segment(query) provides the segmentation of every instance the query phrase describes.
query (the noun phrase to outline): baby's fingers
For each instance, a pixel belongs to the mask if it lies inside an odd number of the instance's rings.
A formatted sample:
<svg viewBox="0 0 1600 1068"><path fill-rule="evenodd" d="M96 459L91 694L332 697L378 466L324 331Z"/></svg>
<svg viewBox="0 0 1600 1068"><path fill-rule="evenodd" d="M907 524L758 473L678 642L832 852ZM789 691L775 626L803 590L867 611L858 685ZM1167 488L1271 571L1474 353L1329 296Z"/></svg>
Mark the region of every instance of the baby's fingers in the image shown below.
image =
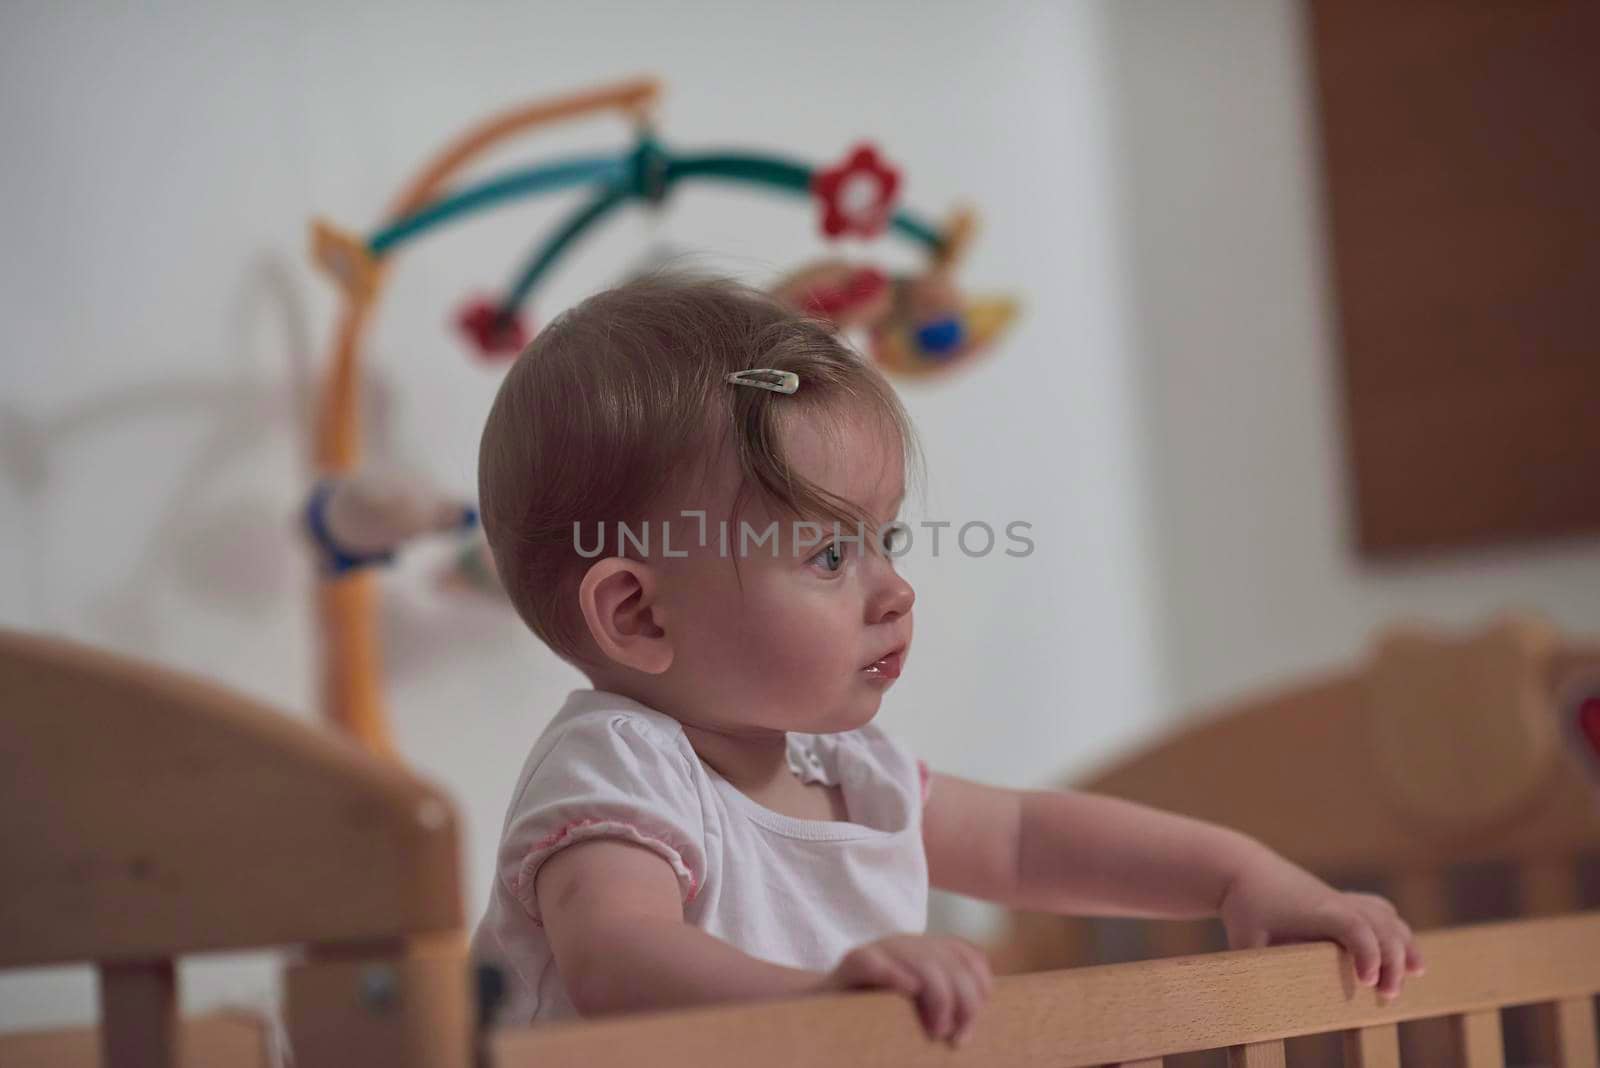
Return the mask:
<svg viewBox="0 0 1600 1068"><path fill-rule="evenodd" d="M974 946L969 946L967 955L970 966L979 984L981 991L985 998L992 992L994 984L993 972L987 955L981 950Z"/></svg>
<svg viewBox="0 0 1600 1068"><path fill-rule="evenodd" d="M956 991L951 976L934 966L922 969L923 988L918 1000L922 1013L924 1027L929 1037L937 1040L950 1037L955 1027L958 1008Z"/></svg>
<svg viewBox="0 0 1600 1068"><path fill-rule="evenodd" d="M1409 976L1420 976L1425 974L1426 968L1421 954L1414 942L1408 943L1406 950L1406 971Z"/></svg>
<svg viewBox="0 0 1600 1068"><path fill-rule="evenodd" d="M1337 921L1335 937L1351 955L1357 980L1363 985L1372 986L1379 982L1382 954L1378 938L1371 923L1364 917L1350 910Z"/></svg>
<svg viewBox="0 0 1600 1068"><path fill-rule="evenodd" d="M952 1044L958 1047L964 1044L970 1037L980 1007L986 997L986 992L982 987L980 978L970 970L964 969L954 972L953 981L957 994L957 1017L955 1031L952 1037Z"/></svg>
<svg viewBox="0 0 1600 1068"><path fill-rule="evenodd" d="M1400 924L1381 927L1381 944L1382 970L1377 991L1382 999L1389 1000L1398 995L1404 978L1408 934Z"/></svg>
<svg viewBox="0 0 1600 1068"><path fill-rule="evenodd" d="M921 991L923 984L917 973L888 954L880 951L863 954L855 963L854 971L861 984L871 987L893 989L913 997Z"/></svg>

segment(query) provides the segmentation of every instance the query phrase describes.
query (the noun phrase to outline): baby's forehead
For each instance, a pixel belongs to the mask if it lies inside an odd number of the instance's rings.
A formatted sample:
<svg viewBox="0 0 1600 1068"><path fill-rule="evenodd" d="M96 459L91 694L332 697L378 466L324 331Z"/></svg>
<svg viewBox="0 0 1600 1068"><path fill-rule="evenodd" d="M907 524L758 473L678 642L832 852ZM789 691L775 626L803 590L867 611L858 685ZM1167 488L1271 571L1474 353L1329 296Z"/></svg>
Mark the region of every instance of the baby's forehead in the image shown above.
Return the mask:
<svg viewBox="0 0 1600 1068"><path fill-rule="evenodd" d="M848 504L858 514L886 523L893 520L905 495L905 444L893 423L862 416L830 416L786 419L775 426L777 470L791 472L794 479ZM782 486L763 485L746 467L733 440L725 438L703 450L689 466L675 473L653 509L659 519L703 512L705 522L753 522L763 526L773 520L786 525L798 519L832 523L832 513L814 514L801 500L788 500ZM804 514L795 516L786 505L796 504Z"/></svg>
<svg viewBox="0 0 1600 1068"><path fill-rule="evenodd" d="M904 494L905 470L904 443L893 427L868 415L847 414L827 419L791 420L779 428L785 455L798 476L869 511L892 511Z"/></svg>

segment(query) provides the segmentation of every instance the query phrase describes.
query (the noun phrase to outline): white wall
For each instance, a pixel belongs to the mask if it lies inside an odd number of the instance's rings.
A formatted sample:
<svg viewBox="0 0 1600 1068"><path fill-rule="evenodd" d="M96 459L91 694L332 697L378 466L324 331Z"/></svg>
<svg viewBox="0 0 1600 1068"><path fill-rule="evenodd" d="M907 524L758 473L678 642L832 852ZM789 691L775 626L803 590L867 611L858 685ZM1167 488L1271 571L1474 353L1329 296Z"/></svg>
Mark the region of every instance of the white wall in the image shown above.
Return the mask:
<svg viewBox="0 0 1600 1068"><path fill-rule="evenodd" d="M1353 515L1345 473L1335 340L1322 212L1309 42L1300 4L1269 0L1198 3L1120 0L1105 5L1117 176L1131 300L1130 337L1140 361L1143 426L1151 460L1151 495L1170 696L1180 707L1193 707L1362 654L1373 628L1402 616L1467 627L1510 605L1541 612L1567 628L1600 632L1600 540L1592 536L1530 546L1436 556L1381 566L1361 562L1353 550Z"/></svg>
<svg viewBox="0 0 1600 1068"><path fill-rule="evenodd" d="M859 137L873 136L906 171L909 202L933 215L971 197L987 224L965 274L974 286L1018 291L1027 313L1000 356L956 382L906 389L930 456L929 519L1033 522L1038 551L1026 560L909 557L906 567L919 588L919 633L911 670L886 703L882 722L937 768L997 783L1037 786L1093 762L1154 726L1165 708L1133 396L1133 354L1123 334L1102 15L1097 4L673 5L281 5L256 10L172 1L139 11L11 4L0 10L0 232L6 236L0 287L0 624L57 632L216 677L301 715L313 712L311 573L290 521L306 487L304 394L326 348L335 302L305 261L305 225L314 212L361 229L425 157L462 126L500 106L647 70L668 82L661 132L680 147L750 146L830 162ZM477 918L507 791L525 749L578 676L538 648L503 608L441 596L428 582L440 553L414 553L387 581L383 622L395 729L407 757L457 795L465 818L467 899ZM497 287L570 199L517 205L447 230L402 255L372 346L373 452L415 462L446 486L471 491L477 436L497 376L466 359L446 324L463 293ZM636 213L577 248L537 302L543 317L618 276L653 240L717 252L710 261L762 281L820 251L809 206L760 193L687 188L654 223ZM87 1018L93 999L87 971L58 969L0 979L0 1030ZM270 998L270 961L226 958L184 971L188 1007ZM620 123L603 121L553 133L497 155L499 166L625 141ZM977 931L986 917L941 899L937 922ZM910 249L880 244L862 252L908 264Z"/></svg>

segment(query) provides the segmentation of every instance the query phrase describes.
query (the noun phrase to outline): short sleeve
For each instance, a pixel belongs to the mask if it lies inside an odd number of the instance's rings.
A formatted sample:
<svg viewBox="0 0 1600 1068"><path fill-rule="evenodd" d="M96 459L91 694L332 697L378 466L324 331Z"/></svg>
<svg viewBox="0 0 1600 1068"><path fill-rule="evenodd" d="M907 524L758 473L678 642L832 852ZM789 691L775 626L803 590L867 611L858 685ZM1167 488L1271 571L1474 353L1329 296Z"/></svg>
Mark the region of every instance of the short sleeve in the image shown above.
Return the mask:
<svg viewBox="0 0 1600 1068"><path fill-rule="evenodd" d="M537 926L542 926L534 883L541 864L567 846L602 836L638 843L661 856L676 872L684 905L694 900L705 880L704 823L699 795L682 752L646 725L638 724L625 714L588 716L569 727L544 755L529 776L508 820L499 853L499 875Z"/></svg>
<svg viewBox="0 0 1600 1068"><path fill-rule="evenodd" d="M925 761L918 759L916 762L919 779L921 803L926 807L931 791L931 774Z"/></svg>

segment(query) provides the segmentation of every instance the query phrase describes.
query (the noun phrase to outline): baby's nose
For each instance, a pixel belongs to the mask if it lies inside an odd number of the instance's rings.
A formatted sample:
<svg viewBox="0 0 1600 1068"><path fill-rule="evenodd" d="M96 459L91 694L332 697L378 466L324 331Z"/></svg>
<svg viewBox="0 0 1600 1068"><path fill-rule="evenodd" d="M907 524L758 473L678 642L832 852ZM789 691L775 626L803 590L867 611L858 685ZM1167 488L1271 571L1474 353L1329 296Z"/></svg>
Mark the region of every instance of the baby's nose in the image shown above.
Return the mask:
<svg viewBox="0 0 1600 1068"><path fill-rule="evenodd" d="M896 573L891 572L890 577L877 603L877 617L880 621L894 619L909 613L914 605L915 595L913 587L902 577Z"/></svg>

